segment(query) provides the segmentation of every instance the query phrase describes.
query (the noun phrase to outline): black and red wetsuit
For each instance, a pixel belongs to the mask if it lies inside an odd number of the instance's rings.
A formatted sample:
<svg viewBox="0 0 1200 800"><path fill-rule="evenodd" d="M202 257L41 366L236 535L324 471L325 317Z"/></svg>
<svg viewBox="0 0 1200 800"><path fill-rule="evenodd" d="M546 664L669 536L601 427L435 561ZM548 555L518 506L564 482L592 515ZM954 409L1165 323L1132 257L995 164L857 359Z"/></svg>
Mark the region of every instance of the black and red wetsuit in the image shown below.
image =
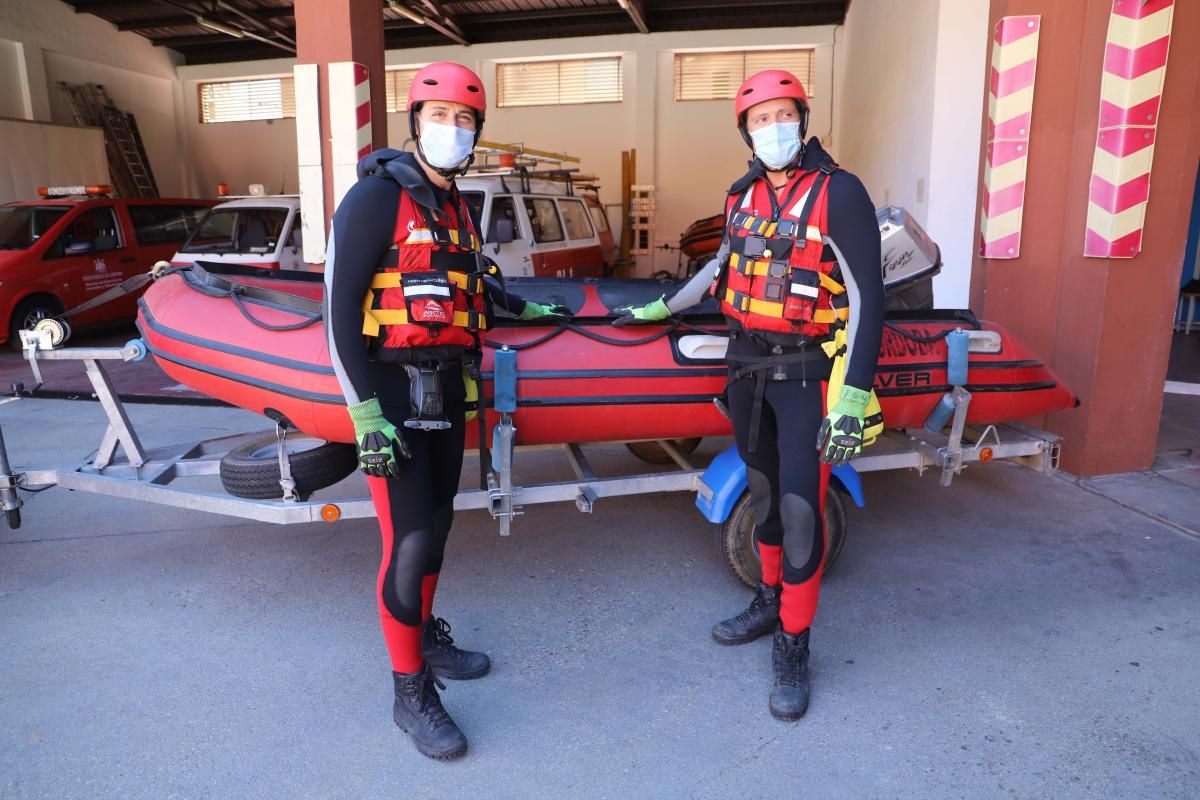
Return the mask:
<svg viewBox="0 0 1200 800"><path fill-rule="evenodd" d="M386 418L401 431L411 450L412 459L398 458L399 478L367 477L381 529L383 549L377 584L377 597L384 636L394 672L413 673L422 668L420 625L430 617L447 538L453 521L453 503L458 487L464 448L465 389L461 369L444 370L443 395L445 417L453 423L448 430L406 430L403 422L412 416L408 376L402 364L378 358L363 333L363 303L373 278L400 229L426 226L418 207L435 210L449 228L465 228L461 203L453 190L440 189L427 179L412 154L381 151L370 155L359 167L360 180L346 193L334 216L325 265L327 331L331 359L349 405L377 397ZM526 302L514 294L504 294L489 279L486 293L489 309L493 301L518 316ZM393 159L412 169L406 174L420 176L403 187L388 171L373 168L377 161ZM412 219L400 219L402 192L415 202L402 204ZM477 219L469 226L478 231Z"/></svg>

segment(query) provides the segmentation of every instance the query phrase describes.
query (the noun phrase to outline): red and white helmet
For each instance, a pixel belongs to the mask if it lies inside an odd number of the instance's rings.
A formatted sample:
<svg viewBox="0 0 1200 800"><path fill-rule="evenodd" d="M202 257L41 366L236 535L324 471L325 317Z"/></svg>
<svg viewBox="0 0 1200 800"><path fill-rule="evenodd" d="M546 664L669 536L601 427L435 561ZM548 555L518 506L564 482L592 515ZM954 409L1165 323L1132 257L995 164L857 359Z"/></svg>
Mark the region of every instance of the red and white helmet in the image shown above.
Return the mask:
<svg viewBox="0 0 1200 800"><path fill-rule="evenodd" d="M486 96L483 82L475 72L460 64L452 62L435 62L424 67L416 73L409 88L408 103L411 136L416 139L415 116L416 108L425 101L438 100L460 103L475 110L477 119L476 132L476 142L481 134L486 110Z"/></svg>

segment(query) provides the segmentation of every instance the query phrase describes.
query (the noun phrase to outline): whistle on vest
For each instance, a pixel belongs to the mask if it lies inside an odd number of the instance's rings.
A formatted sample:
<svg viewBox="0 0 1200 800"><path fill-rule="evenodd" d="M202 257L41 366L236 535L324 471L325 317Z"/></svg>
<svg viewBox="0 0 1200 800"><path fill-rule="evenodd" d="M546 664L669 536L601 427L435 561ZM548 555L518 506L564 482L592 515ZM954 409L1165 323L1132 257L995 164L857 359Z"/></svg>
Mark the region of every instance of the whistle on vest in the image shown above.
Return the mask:
<svg viewBox="0 0 1200 800"><path fill-rule="evenodd" d="M443 390L441 373L436 364L404 364L410 382L410 403L413 416L404 422L406 428L425 430L443 430L451 427L451 423L444 415Z"/></svg>

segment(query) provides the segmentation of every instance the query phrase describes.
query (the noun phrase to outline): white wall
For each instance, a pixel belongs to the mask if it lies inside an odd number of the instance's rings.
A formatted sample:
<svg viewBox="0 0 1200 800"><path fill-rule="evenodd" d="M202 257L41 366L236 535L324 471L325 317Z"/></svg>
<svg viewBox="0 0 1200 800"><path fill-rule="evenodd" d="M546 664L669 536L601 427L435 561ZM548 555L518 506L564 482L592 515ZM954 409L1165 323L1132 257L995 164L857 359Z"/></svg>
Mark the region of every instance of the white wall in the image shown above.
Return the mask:
<svg viewBox="0 0 1200 800"><path fill-rule="evenodd" d="M675 103L672 92L673 53L677 50L775 46L815 46L816 74L810 132L828 139L833 115L833 26L817 27L622 35L388 51L385 57L388 66L421 64L436 60L457 60L480 71L491 103L484 134L489 141L522 142L533 148L569 153L581 157L581 170L599 177L604 204L620 202L620 151L637 148L637 183L656 185L658 217L654 243L677 245L681 232L695 219L717 213L727 186L744 172L748 153L732 121L732 101ZM226 78L291 74L291 59L236 64L183 66L178 69L184 106L184 134L192 168L192 188L204 193L217 181L226 181L235 192L254 182L277 187L281 170L288 168L288 190L295 190L296 147L293 121L199 124L195 107L199 82ZM556 107L495 108L495 61L529 56L534 53L540 58L587 54L622 54L624 75L624 100L618 103ZM676 253L660 251L639 259L638 273L648 274L655 269L676 269ZM388 114L389 145L399 148L409 135L404 114Z"/></svg>
<svg viewBox="0 0 1200 800"><path fill-rule="evenodd" d="M52 125L48 123L10 119L0 119L0 192L0 203L36 199L39 186L84 185L104 184L110 182L102 131L97 128Z"/></svg>
<svg viewBox="0 0 1200 800"><path fill-rule="evenodd" d="M22 90L26 95L23 117L43 121L74 122L57 81L102 83L120 107L135 114L162 195L183 194L185 173L177 117L175 66L181 57L171 51L155 47L138 34L117 31L110 23L88 14L76 14L72 8L57 0L3 0L0 4L0 33L20 45L19 59L23 61Z"/></svg>
<svg viewBox="0 0 1200 800"><path fill-rule="evenodd" d="M854 0L837 44L837 130L833 147L840 164L860 176L877 205L892 204L908 209L942 248L944 269L935 282L935 302L942 307L966 306L968 300L977 197L979 143L986 73L988 1L978 0Z"/></svg>
<svg viewBox="0 0 1200 800"><path fill-rule="evenodd" d="M26 91L23 76L23 55L20 43L6 39L0 39L0 117L23 119L28 118L25 99Z"/></svg>

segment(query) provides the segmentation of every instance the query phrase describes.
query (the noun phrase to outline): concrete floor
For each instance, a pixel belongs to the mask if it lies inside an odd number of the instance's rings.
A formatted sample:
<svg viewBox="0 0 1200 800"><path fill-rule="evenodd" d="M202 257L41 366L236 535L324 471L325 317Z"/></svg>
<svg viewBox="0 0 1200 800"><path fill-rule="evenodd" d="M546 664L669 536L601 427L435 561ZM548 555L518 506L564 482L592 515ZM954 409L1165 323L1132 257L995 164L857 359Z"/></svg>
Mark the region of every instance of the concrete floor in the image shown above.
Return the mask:
<svg viewBox="0 0 1200 800"><path fill-rule="evenodd" d="M279 527L53 490L30 498L22 529L0 532L0 798L736 797L785 794L825 798L1200 797L1200 541L1185 520L1158 522L1112 491L1129 485L1085 485L995 463L971 469L948 490L908 473L867 475L868 509L851 510L850 542L825 587L813 638L814 701L808 716L797 724L780 724L768 715L769 643L722 649L708 639L711 622L743 606L748 596L723 565L710 528L683 494L602 502L592 517L565 506L533 508L505 541L482 512L459 515L436 611L450 620L459 643L491 652L495 669L485 680L448 685L445 701L472 741L469 756L451 765L424 760L390 721L390 680L372 597L379 539L373 520ZM40 466L87 454L98 439L100 412L94 403L24 399L0 405L0 421L16 464ZM236 409L138 406L130 411L151 445L261 427L261 420ZM1164 484L1133 487L1150 505ZM1159 480L1182 492L1187 483L1144 472ZM1186 500L1200 510L1200 484ZM607 460L629 463L618 448Z"/></svg>

